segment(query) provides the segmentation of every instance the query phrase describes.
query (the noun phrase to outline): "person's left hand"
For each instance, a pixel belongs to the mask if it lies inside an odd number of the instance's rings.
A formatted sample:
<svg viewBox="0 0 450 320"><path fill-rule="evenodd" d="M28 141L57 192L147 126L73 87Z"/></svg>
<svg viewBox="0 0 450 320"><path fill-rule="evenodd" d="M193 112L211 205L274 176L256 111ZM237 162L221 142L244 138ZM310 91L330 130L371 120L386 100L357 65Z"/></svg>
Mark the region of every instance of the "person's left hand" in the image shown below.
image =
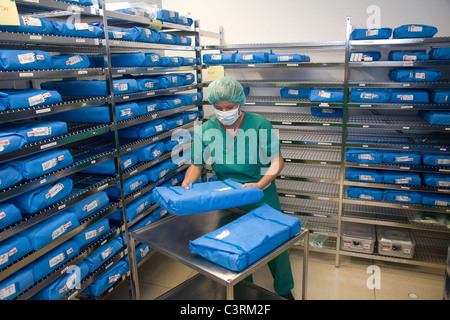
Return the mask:
<svg viewBox="0 0 450 320"><path fill-rule="evenodd" d="M258 183L246 183L241 186L243 187L252 186L257 188L263 190L263 187Z"/></svg>

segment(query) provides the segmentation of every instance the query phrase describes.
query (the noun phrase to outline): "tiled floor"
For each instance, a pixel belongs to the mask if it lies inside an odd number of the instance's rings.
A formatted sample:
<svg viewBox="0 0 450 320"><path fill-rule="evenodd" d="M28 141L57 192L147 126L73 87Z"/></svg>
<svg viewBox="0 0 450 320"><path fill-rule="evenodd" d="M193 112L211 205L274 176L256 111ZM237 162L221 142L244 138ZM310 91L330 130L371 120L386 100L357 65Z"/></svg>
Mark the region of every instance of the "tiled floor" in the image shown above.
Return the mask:
<svg viewBox="0 0 450 320"><path fill-rule="evenodd" d="M311 252L309 260L309 269L307 296L308 300L441 300L444 286L444 271L433 269L426 269L405 265L351 257L342 257L339 268L335 268L335 259L334 255ZM139 268L139 286L141 299L149 300L157 297L196 274L193 270L156 252L144 265ZM291 249L290 256L296 286L293 291L294 297L301 299L301 283L302 251L298 249ZM253 275L254 283L273 292L272 277L268 267L264 266ZM107 300L116 300L129 299L128 292L128 280L108 295ZM367 273L367 268L372 265L379 266L378 281L373 282L369 281L369 285L372 284L372 288L368 288L368 280L372 273Z"/></svg>

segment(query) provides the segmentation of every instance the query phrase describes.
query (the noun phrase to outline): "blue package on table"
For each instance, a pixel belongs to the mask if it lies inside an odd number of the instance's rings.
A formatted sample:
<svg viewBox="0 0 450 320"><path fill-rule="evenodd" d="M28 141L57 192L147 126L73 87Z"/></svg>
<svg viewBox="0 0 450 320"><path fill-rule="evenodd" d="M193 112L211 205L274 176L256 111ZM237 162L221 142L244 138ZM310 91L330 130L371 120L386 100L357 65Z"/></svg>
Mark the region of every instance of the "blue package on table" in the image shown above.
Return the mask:
<svg viewBox="0 0 450 320"><path fill-rule="evenodd" d="M16 235L6 239L0 242L0 270L10 265L33 250L32 246L28 238L20 234L21 235Z"/></svg>
<svg viewBox="0 0 450 320"><path fill-rule="evenodd" d="M46 276L57 269L79 253L80 248L78 244L74 241L68 240L54 249L39 258L32 263L33 273L35 282L39 281Z"/></svg>
<svg viewBox="0 0 450 320"><path fill-rule="evenodd" d="M50 53L44 51L36 50L23 50L1 49L0 52L0 70L5 71L33 70L44 70L51 69L53 61Z"/></svg>
<svg viewBox="0 0 450 320"><path fill-rule="evenodd" d="M135 79L138 86L138 90L141 91L156 90L160 88L160 83L158 79L153 78L141 77L140 77L135 78Z"/></svg>
<svg viewBox="0 0 450 320"><path fill-rule="evenodd" d="M52 33L53 29L52 22L44 18L27 16L19 16L19 21L20 25L16 26L0 25L0 31L25 33L42 34L47 35Z"/></svg>
<svg viewBox="0 0 450 320"><path fill-rule="evenodd" d="M421 90L411 90L395 89L391 89L390 92L390 96L389 101L392 103L429 103L429 94L427 91Z"/></svg>
<svg viewBox="0 0 450 320"><path fill-rule="evenodd" d="M183 57L182 64L182 66L192 66L197 64L197 60L196 58L188 57Z"/></svg>
<svg viewBox="0 0 450 320"><path fill-rule="evenodd" d="M267 63L268 61L268 55L270 55L266 52L247 52L241 53L237 52L235 56L235 63Z"/></svg>
<svg viewBox="0 0 450 320"><path fill-rule="evenodd" d="M284 88L280 90L281 97L286 98L309 99L310 88Z"/></svg>
<svg viewBox="0 0 450 320"><path fill-rule="evenodd" d="M208 65L217 64L230 64L235 63L235 53L225 53L223 54L204 54L203 57L203 62Z"/></svg>
<svg viewBox="0 0 450 320"><path fill-rule="evenodd" d="M63 211L27 229L20 234L24 236L29 240L31 245L34 250L38 250L42 248L66 234L80 225L75 213Z"/></svg>
<svg viewBox="0 0 450 320"><path fill-rule="evenodd" d="M69 69L88 68L90 64L90 63L89 59L87 55L83 55L75 54L77 55L72 55L68 54L70 55L56 55L52 56L53 63L52 65L52 69Z"/></svg>
<svg viewBox="0 0 450 320"><path fill-rule="evenodd" d="M375 51L365 51L363 52L351 52L349 56L349 61L352 62L367 62L376 61L380 60L381 56L381 52Z"/></svg>
<svg viewBox="0 0 450 320"><path fill-rule="evenodd" d="M384 201L391 202L397 202L413 204L420 204L422 199L422 194L419 192L409 191L393 190L389 190L385 189L383 197L384 197Z"/></svg>
<svg viewBox="0 0 450 320"><path fill-rule="evenodd" d="M32 214L48 206L53 204L69 195L72 189L73 181L69 178L63 178L56 182L31 191L13 198L10 201L20 210L22 214Z"/></svg>
<svg viewBox="0 0 450 320"><path fill-rule="evenodd" d="M439 90L432 90L431 93L431 100L435 103L450 103L450 90L443 90L437 89Z"/></svg>
<svg viewBox="0 0 450 320"><path fill-rule="evenodd" d="M53 35L64 36L78 37L95 38L104 38L104 31L103 24L99 23L74 23L58 21L52 21L53 27Z"/></svg>
<svg viewBox="0 0 450 320"><path fill-rule="evenodd" d="M67 133L68 131L66 122L56 121L49 121L47 122L21 122L2 124L3 130L6 132L16 133L20 134L25 137L27 143L35 142L53 137L59 136Z"/></svg>
<svg viewBox="0 0 450 320"><path fill-rule="evenodd" d="M129 268L128 269L128 265L125 261L121 260L112 265L112 266L95 280L88 286L82 292L90 296L98 297L102 293L107 290L111 287L128 272Z"/></svg>
<svg viewBox="0 0 450 320"><path fill-rule="evenodd" d="M348 168L347 169L345 178L350 181L358 181L365 182L382 183L383 181L383 174L378 170L370 169Z"/></svg>
<svg viewBox="0 0 450 320"><path fill-rule="evenodd" d="M343 115L343 109L337 108L321 108L311 107L311 115L313 116L322 117L335 118L342 117Z"/></svg>
<svg viewBox="0 0 450 320"><path fill-rule="evenodd" d="M149 138L153 136L161 133L167 130L168 125L166 119L155 119L155 120L137 125L118 130L119 137L124 138L129 138L142 139Z"/></svg>
<svg viewBox="0 0 450 320"><path fill-rule="evenodd" d="M388 90L384 89L352 89L351 91L350 98L352 102L375 103L385 103L389 100L390 96L390 92Z"/></svg>
<svg viewBox="0 0 450 320"><path fill-rule="evenodd" d="M137 102L143 114L152 113L157 111L160 110L160 102L156 100L147 100L145 101L141 101Z"/></svg>
<svg viewBox="0 0 450 320"><path fill-rule="evenodd" d="M75 289L76 285L80 283L82 279L86 277L89 273L89 268L85 261L80 261L75 267L68 270L60 277L33 296L32 295L31 300L59 300L65 296L70 290Z"/></svg>
<svg viewBox="0 0 450 320"><path fill-rule="evenodd" d="M405 61L428 60L430 59L430 55L426 53L426 50L393 50L389 52L389 57L388 55L389 60L396 61Z"/></svg>
<svg viewBox="0 0 450 320"><path fill-rule="evenodd" d="M378 201L382 201L383 199L383 190L381 189L372 188L358 187L354 187L352 186L347 188L347 197L363 200Z"/></svg>
<svg viewBox="0 0 450 320"><path fill-rule="evenodd" d="M421 162L421 155L419 152L399 151L395 151L383 150L382 153L382 159L383 163L398 164L419 165Z"/></svg>
<svg viewBox="0 0 450 320"><path fill-rule="evenodd" d="M136 31L136 35L134 41L152 43L156 43L160 41L161 35L158 31L154 29L138 27L133 27Z"/></svg>
<svg viewBox="0 0 450 320"><path fill-rule="evenodd" d="M427 122L432 125L450 125L450 112L444 111L436 111L420 110L418 114L423 119Z"/></svg>
<svg viewBox="0 0 450 320"><path fill-rule="evenodd" d="M181 66L183 62L183 58L181 57L171 56L169 57L162 57L160 58L161 64L161 66L166 67L168 67Z"/></svg>
<svg viewBox="0 0 450 320"><path fill-rule="evenodd" d="M160 142L157 142L141 147L131 152L133 154L134 154L137 159L137 161L141 162L150 161L154 160L158 158L166 151L164 143Z"/></svg>
<svg viewBox="0 0 450 320"><path fill-rule="evenodd" d="M122 238L118 236L113 239L107 243L103 245L98 249L88 256L84 261L88 267L88 271L91 273L98 269L101 265L107 261L122 249L124 245Z"/></svg>
<svg viewBox="0 0 450 320"><path fill-rule="evenodd" d="M162 96L158 98L158 100L160 104L160 110L168 110L180 107L184 105L185 105L185 101L181 95L176 95L172 96Z"/></svg>
<svg viewBox="0 0 450 320"><path fill-rule="evenodd" d="M445 207L450 207L450 195L444 194L424 193L423 192L422 199L422 204L427 205Z"/></svg>
<svg viewBox="0 0 450 320"><path fill-rule="evenodd" d="M8 203L0 203L0 230L5 228L21 220L22 216L20 211L15 205Z"/></svg>
<svg viewBox="0 0 450 320"><path fill-rule="evenodd" d="M301 224L299 219L284 214L265 204L252 211L216 230L189 242L189 248L192 253L197 254L212 262L234 271L240 271L257 261L273 250L293 237L301 230ZM257 224L258 228L253 227Z"/></svg>
<svg viewBox="0 0 450 320"><path fill-rule="evenodd" d="M388 39L391 37L392 33L392 29L390 28L376 28L372 29L354 29L351 34L350 37L351 40L365 40L384 39Z"/></svg>
<svg viewBox="0 0 450 320"><path fill-rule="evenodd" d="M73 237L72 240L78 244L80 248L85 246L99 238L105 234L110 230L110 227L108 218L103 218L86 228L82 231Z"/></svg>
<svg viewBox="0 0 450 320"><path fill-rule="evenodd" d="M67 167L73 163L73 158L69 150L53 150L41 153L10 162L11 165L21 172L24 179L30 180L61 169Z"/></svg>
<svg viewBox="0 0 450 320"><path fill-rule="evenodd" d="M450 176L448 175L429 173L422 173L422 176L424 181L426 185L434 187L450 187Z"/></svg>
<svg viewBox="0 0 450 320"><path fill-rule="evenodd" d="M22 177L21 171L16 168L10 163L5 163L7 164L0 165L0 190L3 190L10 187L23 180L23 175ZM1 218L0 220L0 230L1 228Z"/></svg>
<svg viewBox="0 0 450 320"><path fill-rule="evenodd" d="M339 88L338 89L316 88L315 88L310 90L309 99L312 102L343 102L344 96L344 90Z"/></svg>
<svg viewBox="0 0 450 320"><path fill-rule="evenodd" d="M419 24L407 24L401 26L394 29L393 34L393 39L417 38L429 38L434 36L438 31L437 27Z"/></svg>
<svg viewBox="0 0 450 320"><path fill-rule="evenodd" d="M174 170L174 165L171 159L168 159L163 161L155 166L151 167L152 168L143 171L144 175L145 174L149 181L154 182L155 182L167 175L170 172Z"/></svg>
<svg viewBox="0 0 450 320"><path fill-rule="evenodd" d="M445 47L441 48L432 48L429 52L430 58L433 60L445 60L450 59L450 47Z"/></svg>
<svg viewBox="0 0 450 320"><path fill-rule="evenodd" d="M123 184L124 190L124 196L127 196L132 193L137 191L149 183L147 176L147 175L143 173L132 176L124 180ZM115 198L119 198L121 197L120 190L120 184L116 184L105 190L106 191L108 196L111 197Z"/></svg>
<svg viewBox="0 0 450 320"><path fill-rule="evenodd" d="M52 81L41 83L41 88L46 89L50 89L56 90L63 96L104 96L108 95L106 81L102 80L70 80L68 81ZM132 79L117 79L113 81L113 88L114 94L124 94L131 93L139 91L137 85L136 80Z"/></svg>
<svg viewBox="0 0 450 320"><path fill-rule="evenodd" d="M192 39L188 37L184 36L177 36L176 40L176 44L178 45L187 46L191 46L192 44Z"/></svg>
<svg viewBox="0 0 450 320"><path fill-rule="evenodd" d="M160 34L160 38L158 42L159 43L166 44L170 44L174 45L177 44L177 40L178 36L172 33L161 32Z"/></svg>
<svg viewBox="0 0 450 320"><path fill-rule="evenodd" d="M122 29L108 28L108 36L110 40L118 40L131 41L135 41L138 36L139 32L139 30L135 28L126 29Z"/></svg>
<svg viewBox="0 0 450 320"><path fill-rule="evenodd" d="M96 212L109 203L109 199L105 191L100 191L80 201L75 204L64 210L64 212L68 212L76 214L78 220L80 221L95 212Z"/></svg>
<svg viewBox="0 0 450 320"><path fill-rule="evenodd" d="M12 300L18 296L33 285L35 281L34 280L33 272L31 267L24 267L0 282L0 300Z"/></svg>
<svg viewBox="0 0 450 320"><path fill-rule="evenodd" d="M443 154L439 154L427 153L423 152L422 154L422 158L423 164L431 166L450 166L450 155Z"/></svg>
<svg viewBox="0 0 450 320"><path fill-rule="evenodd" d="M140 214L149 208L152 204L152 198L148 194L144 194L137 199L127 204L126 207L127 222L129 222L136 218ZM122 209L118 209L109 215L108 219L116 221L123 221L123 213Z"/></svg>
<svg viewBox="0 0 450 320"><path fill-rule="evenodd" d="M348 149L345 155L346 161L360 163L368 163L377 164L382 163L382 152L376 150L354 149Z"/></svg>
<svg viewBox="0 0 450 320"><path fill-rule="evenodd" d="M7 107L9 109L18 109L41 106L60 103L62 100L61 95L57 91L53 90L29 89L17 90L3 89L1 92L8 96Z"/></svg>
<svg viewBox="0 0 450 320"><path fill-rule="evenodd" d="M272 53L268 55L268 62L271 63L287 63L304 62L308 62L310 61L310 57L306 55L296 54L274 54Z"/></svg>
<svg viewBox="0 0 450 320"><path fill-rule="evenodd" d="M13 132L4 131L0 131L0 154L2 154L14 151L20 149L22 146L26 144L26 139L22 134Z"/></svg>
<svg viewBox="0 0 450 320"><path fill-rule="evenodd" d="M85 169L80 172L84 173L104 175L109 175L113 176L117 174L115 164L115 160L116 159L112 158ZM136 157L132 154L126 154L121 156L121 167L123 171L134 166L137 162Z"/></svg>
<svg viewBox="0 0 450 320"><path fill-rule="evenodd" d="M397 69L389 71L389 78L394 81L403 82L432 82L439 81L441 74L441 70L423 69Z"/></svg>
<svg viewBox="0 0 450 320"><path fill-rule="evenodd" d="M384 171L383 174L384 183L397 184L417 185L421 185L421 177L420 175L416 173L404 172L388 171Z"/></svg>
<svg viewBox="0 0 450 320"><path fill-rule="evenodd" d="M183 80L184 85L188 85L194 83L195 81L195 75L192 73L184 73L179 75Z"/></svg>
<svg viewBox="0 0 450 320"><path fill-rule="evenodd" d="M255 187L246 188L242 188L242 184L228 179L223 181L219 181L191 184L188 191L183 186L171 187L156 187L152 193L154 199L161 208L165 209L170 213L178 215L186 215L223 209L255 203L261 200L263 196L263 192ZM198 203L202 204L200 207Z"/></svg>

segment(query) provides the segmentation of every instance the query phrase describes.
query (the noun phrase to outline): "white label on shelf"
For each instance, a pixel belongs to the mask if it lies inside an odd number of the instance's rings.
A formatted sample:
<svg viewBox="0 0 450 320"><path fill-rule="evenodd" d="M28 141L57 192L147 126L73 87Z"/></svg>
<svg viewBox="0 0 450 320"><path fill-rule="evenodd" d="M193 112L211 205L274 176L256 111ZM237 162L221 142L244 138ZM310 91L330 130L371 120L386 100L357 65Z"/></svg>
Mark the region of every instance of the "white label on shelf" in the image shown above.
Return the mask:
<svg viewBox="0 0 450 320"><path fill-rule="evenodd" d="M51 142L53 143L46 144L41 146L40 148L41 150L44 149L57 145L57 142Z"/></svg>
<svg viewBox="0 0 450 320"><path fill-rule="evenodd" d="M36 110L36 114L40 114L49 112L53 109L49 108L46 108L42 109Z"/></svg>
<svg viewBox="0 0 450 320"><path fill-rule="evenodd" d="M30 35L30 40L42 40L42 36Z"/></svg>
<svg viewBox="0 0 450 320"><path fill-rule="evenodd" d="M411 32L422 32L423 28L422 26L418 26L412 25L408 27L408 31Z"/></svg>
<svg viewBox="0 0 450 320"><path fill-rule="evenodd" d="M79 70L77 73L80 75L84 74L88 74L88 71L86 70Z"/></svg>
<svg viewBox="0 0 450 320"><path fill-rule="evenodd" d="M33 77L34 75L34 73L28 72L26 73L19 73L19 77Z"/></svg>
<svg viewBox="0 0 450 320"><path fill-rule="evenodd" d="M329 107L329 104L327 103L320 103L319 106L322 107Z"/></svg>

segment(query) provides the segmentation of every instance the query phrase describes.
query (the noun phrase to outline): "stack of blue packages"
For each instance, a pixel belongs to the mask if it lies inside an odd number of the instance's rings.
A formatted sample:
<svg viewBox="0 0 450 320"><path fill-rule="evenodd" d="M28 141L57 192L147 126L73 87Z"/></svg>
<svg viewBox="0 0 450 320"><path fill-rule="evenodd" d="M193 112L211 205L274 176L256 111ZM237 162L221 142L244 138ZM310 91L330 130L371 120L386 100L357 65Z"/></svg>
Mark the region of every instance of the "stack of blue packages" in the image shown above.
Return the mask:
<svg viewBox="0 0 450 320"><path fill-rule="evenodd" d="M426 25L416 24L406 24L408 25L403 25L394 29L393 36L394 39L419 38L429 38L434 36L438 31L439 30L435 27Z"/></svg>
<svg viewBox="0 0 450 320"><path fill-rule="evenodd" d="M11 109L18 109L43 106L45 105L56 104L62 102L61 95L57 91L53 90L29 89L18 90L6 89L1 89L0 96L0 110Z"/></svg>
<svg viewBox="0 0 450 320"><path fill-rule="evenodd" d="M351 91L350 98L352 102L371 103L385 103L389 100L390 96L390 92L388 90L384 89L352 89Z"/></svg>
<svg viewBox="0 0 450 320"><path fill-rule="evenodd" d="M189 248L192 253L197 254L212 262L234 271L241 271L296 235L301 229L301 224L299 219L284 214L265 204L254 210L218 229L189 242Z"/></svg>
<svg viewBox="0 0 450 320"><path fill-rule="evenodd" d="M251 52L239 53L239 52L235 54L235 63L267 63L269 54L266 52Z"/></svg>
<svg viewBox="0 0 450 320"><path fill-rule="evenodd" d="M437 154L431 153L427 153L423 152L422 154L422 158L423 164L431 166L450 166L450 155L435 153Z"/></svg>
<svg viewBox="0 0 450 320"><path fill-rule="evenodd" d="M450 103L450 90L446 89L440 89L436 90L432 90L431 93L431 100L435 103L441 104L442 103Z"/></svg>
<svg viewBox="0 0 450 320"><path fill-rule="evenodd" d="M310 61L310 57L306 55L294 54L273 54L272 51L271 52L268 56L268 62L271 63L285 63L304 62L308 62Z"/></svg>
<svg viewBox="0 0 450 320"><path fill-rule="evenodd" d="M102 80L71 80L69 81L52 81L41 83L41 88L45 89L56 90L63 96L105 96L108 94L106 81ZM113 93L118 95L131 93L139 91L138 86L135 79L115 79L113 82Z"/></svg>
<svg viewBox="0 0 450 320"><path fill-rule="evenodd" d="M40 34L47 35L53 33L53 26L52 22L44 18L27 16L19 16L20 25L16 26L0 25L0 31L13 32L27 33Z"/></svg>
<svg viewBox="0 0 450 320"><path fill-rule="evenodd" d="M0 165L0 190L3 190L10 187L23 180L23 175L22 177L21 171L16 168L10 163L5 163L7 164ZM1 228L1 223L0 225L0 230Z"/></svg>
<svg viewBox="0 0 450 320"><path fill-rule="evenodd" d="M30 267L24 267L2 281L0 283L0 292L2 300L12 300L18 296L33 285L35 281L34 282L33 269Z"/></svg>
<svg viewBox="0 0 450 320"><path fill-rule="evenodd" d="M450 176L448 175L439 174L427 173L423 173L422 176L424 181L426 185L434 187L450 187Z"/></svg>
<svg viewBox="0 0 450 320"><path fill-rule="evenodd" d="M122 249L124 245L122 238L118 236L113 239L107 243L103 245L86 258L84 261L88 267L89 272L91 273L93 272Z"/></svg>
<svg viewBox="0 0 450 320"><path fill-rule="evenodd" d="M426 53L426 50L394 50L389 52L389 60L398 61L415 61L428 60L430 59L430 55Z"/></svg>
<svg viewBox="0 0 450 320"><path fill-rule="evenodd" d="M382 163L382 152L376 150L354 149L349 148L346 153L345 155L346 161L350 162L363 163L379 164Z"/></svg>
<svg viewBox="0 0 450 320"><path fill-rule="evenodd" d="M309 99L310 89L308 88L284 88L280 90L281 97L286 98Z"/></svg>
<svg viewBox="0 0 450 320"><path fill-rule="evenodd" d="M30 242L26 236L19 234L6 239L0 242L0 255L2 258L0 261L0 270L10 265L27 254L31 252L33 248Z"/></svg>
<svg viewBox="0 0 450 320"><path fill-rule="evenodd" d="M344 96L344 90L340 88L335 89L325 88L315 88L310 90L309 99L312 102L343 102Z"/></svg>
<svg viewBox="0 0 450 320"><path fill-rule="evenodd" d="M203 61L206 65L223 64L230 64L235 63L235 53L225 53L223 54L204 54L203 57Z"/></svg>
<svg viewBox="0 0 450 320"><path fill-rule="evenodd" d="M154 203L151 194L144 194L137 199L133 201L126 205L127 222L130 222L140 214L149 208ZM108 219L121 222L123 221L123 209L119 209L108 215Z"/></svg>
<svg viewBox="0 0 450 320"><path fill-rule="evenodd" d="M384 190L383 198L384 196L384 201L391 202L396 202L412 204L420 204L422 200L422 194L419 192L410 191L394 190L389 190Z"/></svg>
<svg viewBox="0 0 450 320"><path fill-rule="evenodd" d="M68 55L56 55L52 56L53 63L52 65L52 69L71 69L88 68L90 65L90 61L88 56L86 55L81 55L77 54L77 55L70 54Z"/></svg>
<svg viewBox="0 0 450 320"><path fill-rule="evenodd" d="M397 164L418 165L420 165L421 161L421 155L419 152L399 151L393 151L386 150L382 151L382 160L384 163Z"/></svg>
<svg viewBox="0 0 450 320"><path fill-rule="evenodd" d="M119 137L124 138L129 138L142 139L149 138L153 136L161 133L167 130L168 125L166 119L155 119L155 120L147 122L133 126L118 130Z"/></svg>
<svg viewBox="0 0 450 320"><path fill-rule="evenodd" d="M109 221L107 218L103 218L89 226L79 233L71 239L81 248L89 244L102 236L107 233L110 229Z"/></svg>
<svg viewBox="0 0 450 320"><path fill-rule="evenodd" d="M432 48L429 52L430 58L434 60L445 60L450 59L450 47L445 47L441 48Z"/></svg>
<svg viewBox="0 0 450 320"><path fill-rule="evenodd" d="M131 153L135 155L136 159L140 162L151 161L156 159L160 157L166 150L164 143L160 142L156 142L139 148L131 152Z"/></svg>
<svg viewBox="0 0 450 320"><path fill-rule="evenodd" d="M383 174L383 179L384 183L397 184L417 185L421 185L421 177L420 175L416 173L404 172L388 171L384 171Z"/></svg>
<svg viewBox="0 0 450 320"><path fill-rule="evenodd" d="M31 143L50 138L59 136L68 133L67 125L65 122L57 121L50 121L46 122L19 122L2 124L2 131L7 132L16 133L21 135L26 138L26 143Z"/></svg>
<svg viewBox="0 0 450 320"><path fill-rule="evenodd" d="M419 116L427 122L432 125L446 125L446 126L450 125L450 112L446 111L432 111L422 110L420 111L419 112Z"/></svg>
<svg viewBox="0 0 450 320"><path fill-rule="evenodd" d="M383 175L381 171L372 169L347 168L346 174L345 178L350 181L370 182L377 183L382 183L383 181Z"/></svg>
<svg viewBox="0 0 450 320"><path fill-rule="evenodd" d="M390 94L390 102L393 103L428 103L429 101L429 94L427 91L423 90L413 90L395 89L391 89Z"/></svg>
<svg viewBox="0 0 450 320"><path fill-rule="evenodd" d="M21 220L22 216L20 210L14 205L10 203L0 203L0 214L2 217L2 219L0 219L0 229L3 229Z"/></svg>
<svg viewBox="0 0 450 320"><path fill-rule="evenodd" d="M422 204L427 205L437 206L444 207L450 207L450 195L446 194L445 194L424 193L423 192L422 199Z"/></svg>
<svg viewBox="0 0 450 320"><path fill-rule="evenodd" d="M372 29L354 29L351 34L350 36L351 40L365 40L384 39L388 39L391 37L392 33L392 29L390 28L376 28Z"/></svg>
<svg viewBox="0 0 450 320"><path fill-rule="evenodd" d="M380 60L381 56L381 53L377 51L365 51L363 52L351 52L349 57L349 61L352 62L367 62L376 61Z"/></svg>
<svg viewBox="0 0 450 320"><path fill-rule="evenodd" d="M114 264L105 272L90 284L87 288L83 290L83 294L84 293L90 296L98 297L102 293L107 290L111 287L128 272L129 268L125 260L122 259Z"/></svg>
<svg viewBox="0 0 450 320"><path fill-rule="evenodd" d="M155 202L170 213L178 215L186 215L224 209L233 207L237 207L257 202L263 198L263 191L253 187L242 188L242 184L228 179L227 180L201 183L197 183L189 185L189 191L182 187L156 187L152 192ZM201 202L201 206L197 205Z"/></svg>
<svg viewBox="0 0 450 320"><path fill-rule="evenodd" d="M147 185L149 181L145 173L141 173L130 177L124 180L123 184L124 194L125 197L131 194L132 193L137 191ZM108 197L116 198L120 198L121 197L120 188L120 184L118 183L106 189L106 190Z"/></svg>
<svg viewBox="0 0 450 320"><path fill-rule="evenodd" d="M115 164L115 160L116 159L112 158L85 169L80 172L84 173L104 175L110 175L112 176L117 174ZM125 154L120 157L122 171L132 167L137 163L137 157L132 154Z"/></svg>
<svg viewBox="0 0 450 320"><path fill-rule="evenodd" d="M435 82L440 80L441 74L441 70L425 69L397 69L389 71L389 78L394 81L403 82Z"/></svg>
<svg viewBox="0 0 450 320"><path fill-rule="evenodd" d="M80 201L75 204L64 210L64 212L72 213L76 215L78 220L80 221L92 214L96 212L109 203L109 199L105 191L101 191L94 194Z"/></svg>
<svg viewBox="0 0 450 320"><path fill-rule="evenodd" d="M347 197L363 200L378 201L382 201L383 197L383 191L382 189L372 188L359 187L355 187L351 186L353 187L348 187L347 192Z"/></svg>
<svg viewBox="0 0 450 320"><path fill-rule="evenodd" d="M53 35L64 36L78 37L95 38L104 38L104 29L102 23L74 23L58 21L52 21L53 27Z"/></svg>
<svg viewBox="0 0 450 320"><path fill-rule="evenodd" d="M48 52L37 50L22 50L4 49L0 49L0 71L9 71L32 70L47 70L52 68L53 63L52 56Z"/></svg>

